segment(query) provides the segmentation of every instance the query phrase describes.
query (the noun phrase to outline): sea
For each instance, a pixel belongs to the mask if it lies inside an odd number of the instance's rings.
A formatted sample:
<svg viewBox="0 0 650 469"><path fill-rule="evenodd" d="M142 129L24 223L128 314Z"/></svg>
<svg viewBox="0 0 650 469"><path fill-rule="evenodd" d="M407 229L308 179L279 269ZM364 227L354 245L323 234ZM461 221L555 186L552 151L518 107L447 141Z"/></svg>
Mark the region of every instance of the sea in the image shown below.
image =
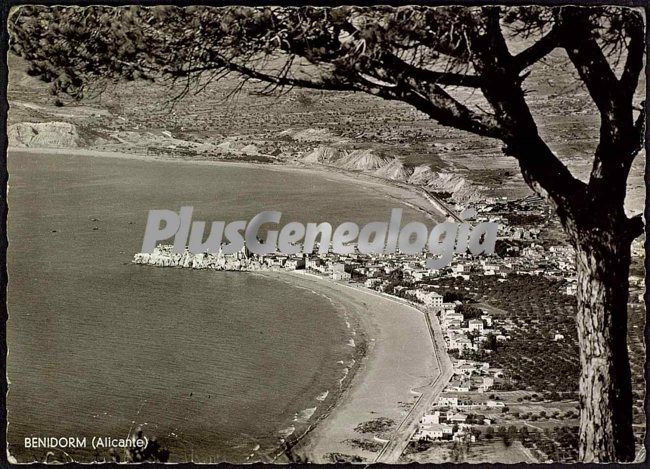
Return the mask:
<svg viewBox="0 0 650 469"><path fill-rule="evenodd" d="M110 456L105 450L25 448L25 437L96 437L126 438L138 428L170 450L170 461L235 462L271 461L282 452L283 444L307 430L335 399L355 353L346 314L334 299L256 274L148 267L130 263L141 246L149 209L179 210L181 206L194 206L194 220L215 221L247 220L264 209L283 211L282 222L353 222L387 221L396 200L354 182L337 180L336 175L223 164L203 165L186 162L149 161L71 154L44 154L37 151L9 153L7 376L10 383L8 398L8 452L19 462L49 460L100 461ZM425 220L423 214L404 205L404 221Z"/></svg>

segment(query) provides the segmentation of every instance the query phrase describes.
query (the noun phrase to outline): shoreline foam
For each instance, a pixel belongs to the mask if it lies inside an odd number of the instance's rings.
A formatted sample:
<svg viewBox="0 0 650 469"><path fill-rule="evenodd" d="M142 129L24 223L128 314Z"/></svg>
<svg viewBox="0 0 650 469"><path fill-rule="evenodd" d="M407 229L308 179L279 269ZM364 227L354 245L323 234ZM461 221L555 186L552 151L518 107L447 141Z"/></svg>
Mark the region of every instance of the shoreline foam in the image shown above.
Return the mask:
<svg viewBox="0 0 650 469"><path fill-rule="evenodd" d="M344 367L346 374L340 379L341 386L338 392L330 393L321 403L315 398L318 408L310 417L308 427L300 436L293 452L313 462L329 462L326 454L339 452L361 456L370 462L376 454L359 448L351 448L345 443L346 439L365 436L354 432L356 424L381 416L389 415L398 420L406 413L403 405L409 398L413 398L412 390L426 385L436 376L433 361L433 354L426 323L421 312L412 307L378 294L347 286L323 278L286 272L259 271L255 273L287 282L290 277L292 285L317 291L343 305L345 310L354 316L353 321L359 323L362 337L357 336L355 343L355 359ZM63 149L12 149L8 152L22 152L58 155L74 153L88 156L136 159L153 162L240 166L287 172L336 173L340 179L351 181L369 188L379 188L402 204L411 205L402 199L405 193L410 197L419 197L430 218L435 219L430 201L416 192L414 188L399 188L387 181L357 173L347 174L337 171L329 171L325 168L311 168L224 161L207 161L162 159L129 154ZM405 386L402 379L395 380L395 374L401 372L404 364L407 368L414 363L418 364L419 372L406 374L412 383ZM376 399L376 391L385 387L389 388L383 393L384 401ZM371 409L363 403L364 395L371 397L368 401L378 409ZM416 343L420 345L407 352L403 348ZM377 312L371 313L373 305L381 312L381 320ZM353 412L345 412L344 407L352 408ZM395 401L396 396L400 396L405 401ZM291 435L296 429L292 424Z"/></svg>
<svg viewBox="0 0 650 469"><path fill-rule="evenodd" d="M365 289L353 287L314 275L301 273L277 271L270 272L264 271L257 274L284 281L289 277L296 286L309 286L326 294L335 295L359 324L367 345L365 352L350 366L334 402L316 418L312 425L299 437L292 447L293 454L304 460L315 463L333 462L328 458L328 453L340 453L364 458L364 462L372 462L378 454L349 444L350 439L374 440L377 435L364 435L353 430L358 424L381 417L391 418L398 425L417 401L420 394L417 390L434 382L442 374L435 362L436 350L432 344L424 314L412 306ZM388 431L386 437L390 438L392 431Z"/></svg>

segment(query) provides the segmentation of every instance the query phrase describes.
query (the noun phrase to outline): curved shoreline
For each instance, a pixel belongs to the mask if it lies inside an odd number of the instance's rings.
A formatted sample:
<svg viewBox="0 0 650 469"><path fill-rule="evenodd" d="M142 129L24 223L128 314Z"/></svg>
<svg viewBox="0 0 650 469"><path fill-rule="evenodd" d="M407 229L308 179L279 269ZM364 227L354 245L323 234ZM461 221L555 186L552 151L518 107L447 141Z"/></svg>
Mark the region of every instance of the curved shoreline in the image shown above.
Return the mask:
<svg viewBox="0 0 650 469"><path fill-rule="evenodd" d="M332 395L323 414L317 414L293 452L314 462L330 462L326 454L339 452L359 456L368 461L374 460L378 453L351 446L345 440L364 439L383 443L389 435L376 436L360 434L353 430L357 425L379 417L391 418L397 425L413 406L412 402L419 394L418 389L431 383L436 374L428 327L421 311L391 298L319 277L284 272L257 272L284 281L291 279L289 283L322 292L327 296L335 297L359 322L367 340L366 354L348 374L345 389ZM347 174L337 171L328 171L326 167L312 168L224 161L207 161L162 159L128 154L93 152L88 150L48 149L13 149L9 151L60 155L73 153L78 155L119 158L168 163L240 166L274 171L312 173L322 176L336 174L336 180L356 184L380 190L401 204L411 205L401 199L405 194L416 198L411 190L397 187L384 180L358 173ZM435 219L430 202L422 198L421 205L427 205L430 218ZM405 371L405 377L398 378Z"/></svg>
<svg viewBox="0 0 650 469"><path fill-rule="evenodd" d="M319 285L298 283L287 271L279 270L277 271L249 271L244 273L255 275L274 281L280 281L294 288L303 289L326 298L332 303L337 303L344 310L343 317L354 338L354 351L351 359L345 362L343 360L339 361L344 371L343 375L338 381L338 389L328 389L327 395L322 401L315 405L315 411L299 429L299 433L294 433L286 438L286 444L281 444L276 448L275 453L270 462L274 463L297 462L305 462L305 456L299 449L309 437L314 430L326 419L339 404L351 385L363 361L367 357L368 331L359 322L359 315L355 310L353 314L349 303L328 291L324 291ZM335 315L341 314L339 308L335 307Z"/></svg>
<svg viewBox="0 0 650 469"><path fill-rule="evenodd" d="M299 439L291 451L303 460L315 463L332 463L329 453L338 453L363 458L363 462L373 462L379 455L379 451L371 451L350 443L350 439L377 443L385 447L390 440L397 439L401 423L408 417L423 394L422 389L431 387L444 374L437 363L437 352L432 343L427 322L424 313L412 306L374 292L340 283L314 275L284 271L272 272L256 273L285 282L290 278L293 285L312 289L327 295L334 295L359 322L367 341L366 353L345 388L334 402ZM395 422L392 428L380 435L354 431L358 425L381 417L390 419Z"/></svg>
<svg viewBox="0 0 650 469"><path fill-rule="evenodd" d="M306 174L315 174L326 178L336 176L336 182L340 182L361 185L367 188L377 190L400 204L408 206L423 213L427 217L436 222L444 221L447 216L445 212L446 207L429 194L419 187L373 176L367 173L350 171L324 165L315 165L284 163L276 164L247 162L224 160L211 160L191 158L176 158L108 151L103 151L81 148L38 148L8 147L7 154L16 153L38 153L52 155L73 155L106 158L130 159L140 161L170 164L180 164L240 167L260 169L282 172L294 172ZM451 217L457 217L452 213Z"/></svg>

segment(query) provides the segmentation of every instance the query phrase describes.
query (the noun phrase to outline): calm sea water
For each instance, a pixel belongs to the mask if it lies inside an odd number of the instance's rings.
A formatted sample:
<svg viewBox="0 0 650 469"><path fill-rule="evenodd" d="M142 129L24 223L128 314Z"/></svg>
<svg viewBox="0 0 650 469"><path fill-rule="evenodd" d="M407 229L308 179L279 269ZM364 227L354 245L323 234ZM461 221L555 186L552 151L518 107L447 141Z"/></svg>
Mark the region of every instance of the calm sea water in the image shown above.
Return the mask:
<svg viewBox="0 0 650 469"><path fill-rule="evenodd" d="M44 456L44 450L25 450L22 441L27 436L124 436L137 424L172 450L172 460L220 460L237 461L262 459L277 446L282 430L308 422L309 409L326 405L316 398L337 388L345 361L352 355L344 316L327 298L286 284L248 274L150 268L130 264L132 255L140 249L148 210L158 208L178 210L183 205L195 206L194 220L246 220L262 210L283 210L283 221L364 222L387 219L394 202L378 193L316 175L249 168L138 161L124 159L15 153L9 156L9 271L8 374L11 385L8 400L8 437L11 451L21 462ZM405 220L423 218L405 207Z"/></svg>

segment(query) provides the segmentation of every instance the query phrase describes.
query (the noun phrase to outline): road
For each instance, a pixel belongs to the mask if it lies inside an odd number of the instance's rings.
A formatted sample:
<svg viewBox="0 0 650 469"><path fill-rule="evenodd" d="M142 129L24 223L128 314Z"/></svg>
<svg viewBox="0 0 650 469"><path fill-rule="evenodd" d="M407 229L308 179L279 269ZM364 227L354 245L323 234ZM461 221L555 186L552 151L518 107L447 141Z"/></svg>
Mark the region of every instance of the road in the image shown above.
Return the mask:
<svg viewBox="0 0 650 469"><path fill-rule="evenodd" d="M393 436L376 457L375 462L379 463L396 464L416 430L420 420L434 402L453 376L452 363L447 353L442 333L436 318L433 319L433 324L429 313L423 313L428 325L435 352L436 360L440 372L430 385L417 390L422 393L414 405L393 433Z"/></svg>
<svg viewBox="0 0 650 469"><path fill-rule="evenodd" d="M455 222L459 223L463 223L465 221L457 215L449 206L438 197L431 192L425 189L422 190L423 195L437 208L442 211L444 215L452 218Z"/></svg>
<svg viewBox="0 0 650 469"><path fill-rule="evenodd" d="M393 301L407 305L419 311L424 316L432 344L432 348L439 373L428 385L412 390L420 395L412 407L393 432L391 437L376 457L374 463L396 464L406 448L420 421L436 400L453 375L453 368L451 360L446 350L446 346L438 320L433 313L425 312L417 305L409 301L383 293L377 292L352 283L341 281L332 281L344 287L363 291L369 294L389 299ZM301 275L312 276L319 279L324 277L302 271Z"/></svg>

